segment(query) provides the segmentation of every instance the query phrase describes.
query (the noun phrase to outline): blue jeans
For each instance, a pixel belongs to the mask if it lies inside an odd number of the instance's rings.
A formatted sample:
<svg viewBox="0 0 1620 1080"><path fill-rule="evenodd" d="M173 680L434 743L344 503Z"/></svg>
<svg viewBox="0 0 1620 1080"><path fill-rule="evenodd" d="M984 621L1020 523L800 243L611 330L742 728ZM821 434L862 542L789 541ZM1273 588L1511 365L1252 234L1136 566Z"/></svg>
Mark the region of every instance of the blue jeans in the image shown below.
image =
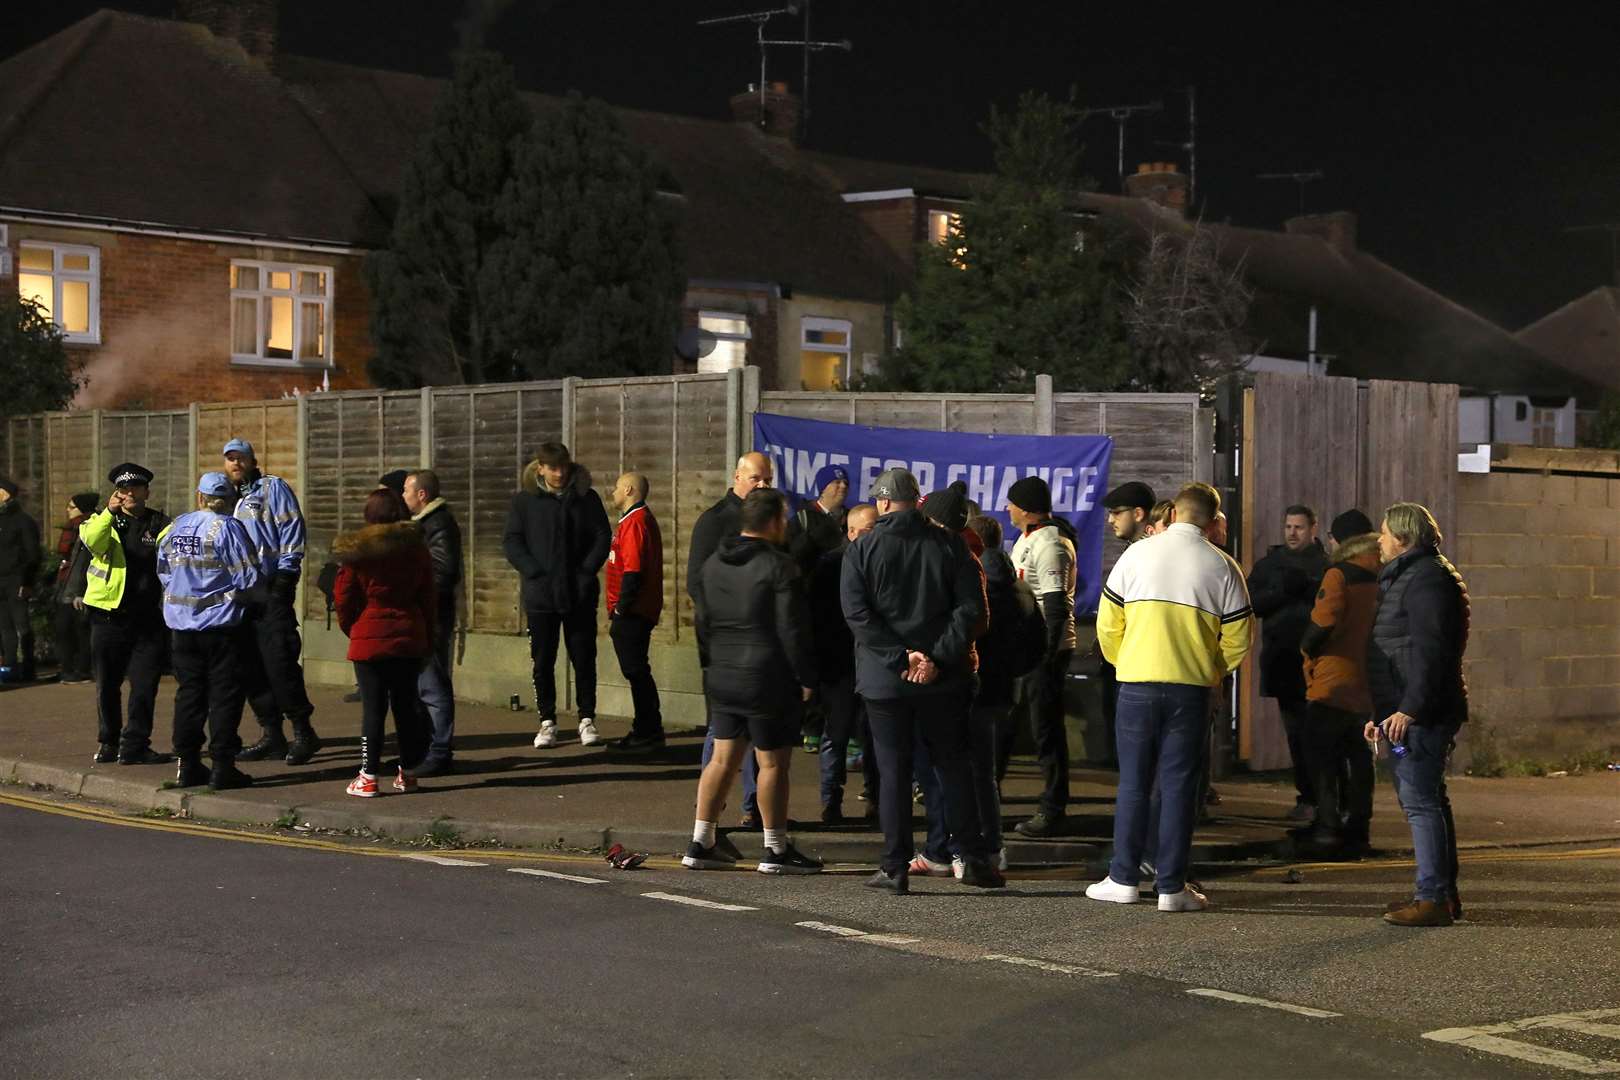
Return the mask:
<svg viewBox="0 0 1620 1080"><path fill-rule="evenodd" d="M984 850L992 856L1003 847L1000 798L997 777L998 732L1012 723L1013 706L975 706L969 713L969 753L971 769L971 793L977 807ZM935 862L944 862L963 853L960 838L947 835L941 796L943 782L929 760L926 747L919 738L914 753L915 778L923 790L927 825L927 840L924 853Z"/></svg>
<svg viewBox="0 0 1620 1080"><path fill-rule="evenodd" d="M441 626L435 639L433 651L426 660L417 678L418 695L431 731L428 758L447 759L452 758L455 715L455 704L451 675L451 650L453 635L453 622L449 627Z"/></svg>
<svg viewBox="0 0 1620 1080"><path fill-rule="evenodd" d="M819 688L819 698L825 721L819 752L820 772L820 799L823 806L841 805L847 780L847 751L850 740L858 734L862 704L855 691L854 674L850 673L837 681L822 683Z"/></svg>
<svg viewBox="0 0 1620 1080"><path fill-rule="evenodd" d="M1393 759L1393 770L1397 795L1412 832L1417 870L1415 899L1442 902L1455 893L1458 868L1455 827L1445 781L1445 767L1460 724L1450 723L1437 725L1415 725L1408 727L1404 739L1407 754Z"/></svg>
<svg viewBox="0 0 1620 1080"><path fill-rule="evenodd" d="M745 816L757 815L757 788L758 764L756 755L750 752L745 754L742 766L743 788L743 812ZM715 740L712 728L706 733L701 759L701 763L706 766L712 758Z"/></svg>
<svg viewBox="0 0 1620 1080"><path fill-rule="evenodd" d="M1170 683L1120 683L1116 719L1120 774L1115 814L1114 851L1108 876L1120 884L1137 885L1150 823L1150 796L1156 781L1161 801L1156 850L1157 890L1162 895L1180 892L1185 886L1194 823L1208 713L1208 688Z"/></svg>

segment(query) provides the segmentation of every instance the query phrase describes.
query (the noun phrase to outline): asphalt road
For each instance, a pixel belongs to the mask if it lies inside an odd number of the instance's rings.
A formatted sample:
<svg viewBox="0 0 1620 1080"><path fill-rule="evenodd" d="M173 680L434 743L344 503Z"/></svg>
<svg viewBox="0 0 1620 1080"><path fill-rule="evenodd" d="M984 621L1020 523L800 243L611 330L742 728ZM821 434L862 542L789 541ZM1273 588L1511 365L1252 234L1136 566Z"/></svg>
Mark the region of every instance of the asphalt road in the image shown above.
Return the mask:
<svg viewBox="0 0 1620 1080"><path fill-rule="evenodd" d="M612 871L597 859L536 859L492 851L405 857L372 845L273 838L107 814L0 793L0 1076L999 1076L1121 1076L1129 1074L1265 1077L1571 1076L1570 1062L1620 1058L1620 861L1615 854L1471 863L1464 878L1470 921L1446 931L1398 931L1371 917L1408 880L1405 868L1306 869L1298 886L1264 875L1208 882L1217 909L1180 917L1084 901L1078 879L1018 880L1002 895L922 880L907 899L864 891L853 875L776 879L748 872ZM1424 1039L1424 1033L1601 1009L1597 1015Z"/></svg>

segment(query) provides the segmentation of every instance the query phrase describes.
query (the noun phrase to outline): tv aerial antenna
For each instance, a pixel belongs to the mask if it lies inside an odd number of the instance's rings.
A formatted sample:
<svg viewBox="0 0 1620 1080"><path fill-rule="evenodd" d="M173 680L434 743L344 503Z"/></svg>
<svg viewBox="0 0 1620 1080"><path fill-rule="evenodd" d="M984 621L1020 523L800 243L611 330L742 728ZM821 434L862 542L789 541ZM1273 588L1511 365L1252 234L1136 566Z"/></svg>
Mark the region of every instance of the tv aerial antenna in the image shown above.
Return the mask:
<svg viewBox="0 0 1620 1080"><path fill-rule="evenodd" d="M1117 172L1122 191L1125 174L1125 135L1127 122L1135 115L1159 113L1163 110L1163 102L1154 102L1146 104L1085 108L1078 111L1082 121L1094 115L1105 115L1114 120L1117 126Z"/></svg>
<svg viewBox="0 0 1620 1080"><path fill-rule="evenodd" d="M1178 149L1186 153L1188 157L1189 192L1188 197L1189 206L1196 204L1197 188L1197 143L1196 138L1197 128L1196 87L1189 85L1185 91L1187 99L1187 139L1182 142L1159 140L1156 145L1168 148Z"/></svg>
<svg viewBox="0 0 1620 1080"><path fill-rule="evenodd" d="M698 26L713 26L752 23L755 28L760 67L759 85L761 124L764 120L768 85L767 65L769 49L787 47L800 49L803 54L801 96L801 137L807 133L810 113L810 53L831 49L852 52L854 44L849 40L816 40L811 38L811 0L788 4L783 7L729 16L722 16L699 20ZM798 14L802 11L804 19L802 38L796 40L766 38L766 28L771 18Z"/></svg>
<svg viewBox="0 0 1620 1080"><path fill-rule="evenodd" d="M1275 181L1286 180L1298 184L1299 212L1302 216L1305 212L1305 189L1307 184L1318 182L1325 179L1325 173L1319 170L1257 174L1256 179Z"/></svg>

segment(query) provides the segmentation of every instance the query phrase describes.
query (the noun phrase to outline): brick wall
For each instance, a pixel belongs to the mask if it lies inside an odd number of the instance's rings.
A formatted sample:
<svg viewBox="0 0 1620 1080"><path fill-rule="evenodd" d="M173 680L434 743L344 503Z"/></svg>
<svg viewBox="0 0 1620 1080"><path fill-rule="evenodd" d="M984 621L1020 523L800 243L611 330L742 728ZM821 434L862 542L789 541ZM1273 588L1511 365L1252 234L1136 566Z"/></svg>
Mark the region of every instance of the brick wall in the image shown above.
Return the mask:
<svg viewBox="0 0 1620 1080"><path fill-rule="evenodd" d="M898 199L860 202L847 204L870 230L897 256L908 270L914 268L917 244L922 242L926 216L916 199L907 197ZM943 203L935 208L947 209Z"/></svg>
<svg viewBox="0 0 1620 1080"><path fill-rule="evenodd" d="M269 247L13 222L10 229L14 260L19 242L33 240L91 246L100 250L100 345L70 345L91 380L74 404L82 408L182 408L194 401L233 401L278 398L295 387L308 388L321 384L322 368L250 368L231 362L229 269L232 258L331 266L333 271L334 366L329 373L333 390L368 387L365 367L371 352L368 330L369 311L358 256L323 254ZM16 288L13 278L0 283L0 287Z"/></svg>
<svg viewBox="0 0 1620 1080"><path fill-rule="evenodd" d="M1470 689L1471 720L1490 731L1498 747L1508 755L1551 759L1568 752L1620 746L1620 477L1498 472L1458 476L1456 537L1448 545L1469 585L1473 611L1472 633L1465 666Z"/></svg>

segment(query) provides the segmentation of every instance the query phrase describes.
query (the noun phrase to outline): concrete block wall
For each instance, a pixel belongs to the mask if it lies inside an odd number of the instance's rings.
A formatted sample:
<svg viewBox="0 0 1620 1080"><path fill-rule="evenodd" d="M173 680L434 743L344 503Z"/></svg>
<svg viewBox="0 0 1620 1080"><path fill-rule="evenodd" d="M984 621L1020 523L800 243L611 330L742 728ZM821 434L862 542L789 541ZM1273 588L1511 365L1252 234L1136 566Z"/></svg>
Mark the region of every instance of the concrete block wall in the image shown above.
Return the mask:
<svg viewBox="0 0 1620 1080"><path fill-rule="evenodd" d="M1548 760L1579 751L1620 747L1620 476L1577 476L1522 472L1459 475L1456 517L1446 546L1468 582L1472 604L1472 631L1465 663L1474 731L1465 734L1465 742L1479 743L1486 734L1503 754Z"/></svg>

